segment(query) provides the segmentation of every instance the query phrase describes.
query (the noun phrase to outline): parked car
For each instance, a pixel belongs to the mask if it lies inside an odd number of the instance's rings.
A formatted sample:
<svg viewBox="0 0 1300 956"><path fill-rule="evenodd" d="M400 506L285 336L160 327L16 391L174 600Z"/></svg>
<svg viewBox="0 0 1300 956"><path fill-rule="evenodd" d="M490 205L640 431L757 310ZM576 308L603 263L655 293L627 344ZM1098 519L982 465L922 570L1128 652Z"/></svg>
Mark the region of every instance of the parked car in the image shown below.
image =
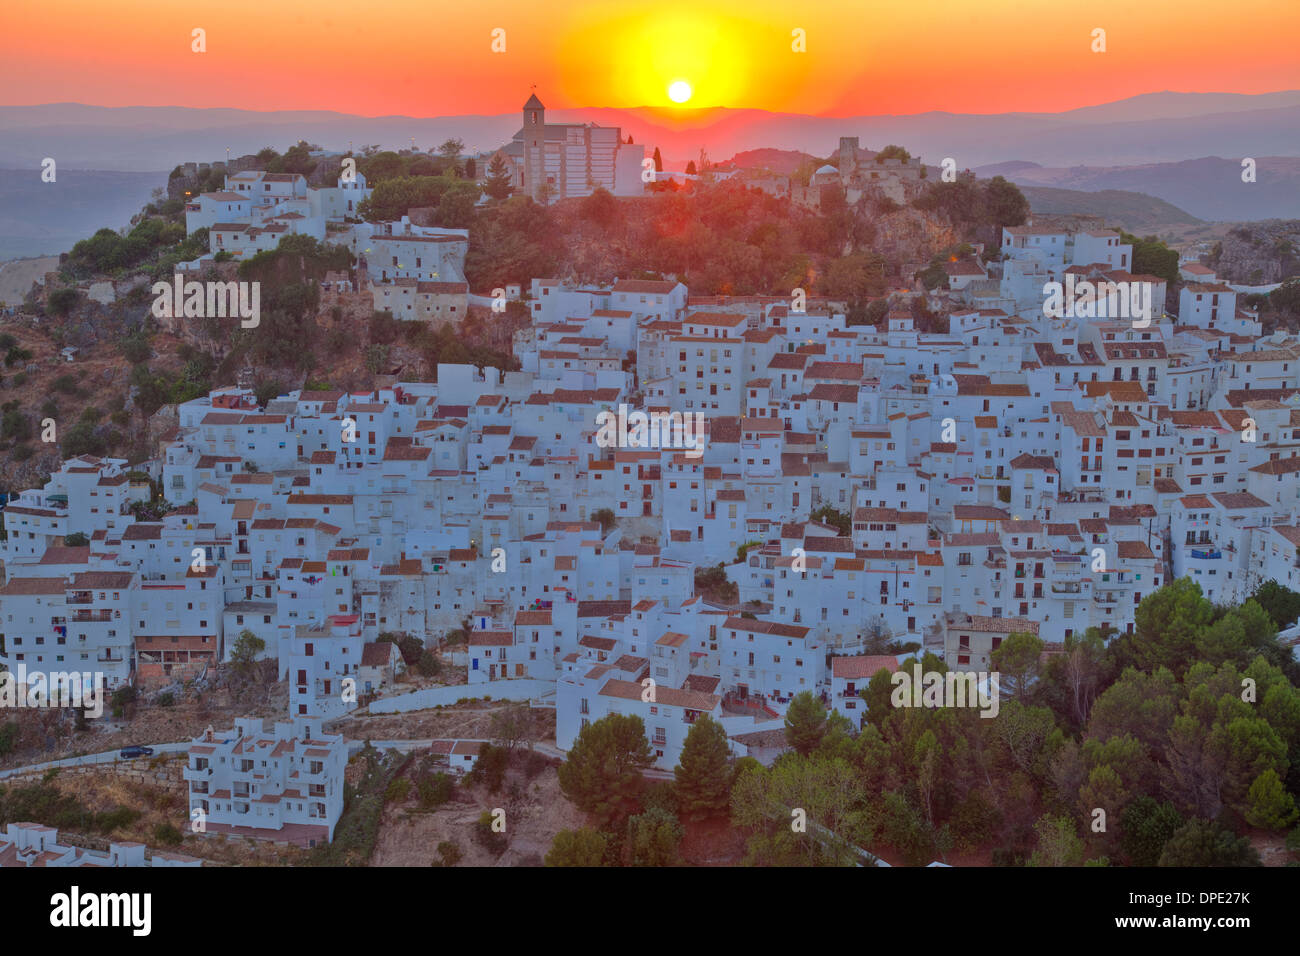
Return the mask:
<svg viewBox="0 0 1300 956"><path fill-rule="evenodd" d="M123 748L120 752L121 758L133 758L151 756L155 753L152 747L134 745Z"/></svg>

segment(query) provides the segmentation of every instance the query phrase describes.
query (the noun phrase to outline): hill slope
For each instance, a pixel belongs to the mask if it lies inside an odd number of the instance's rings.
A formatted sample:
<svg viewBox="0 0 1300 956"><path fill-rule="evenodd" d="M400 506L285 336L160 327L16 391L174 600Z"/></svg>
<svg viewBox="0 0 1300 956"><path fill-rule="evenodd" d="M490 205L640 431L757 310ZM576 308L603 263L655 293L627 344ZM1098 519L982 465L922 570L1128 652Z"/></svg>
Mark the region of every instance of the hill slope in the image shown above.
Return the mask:
<svg viewBox="0 0 1300 956"><path fill-rule="evenodd" d="M1193 225L1202 221L1170 203L1142 193L1120 190L1087 191L1046 187L1022 186L1022 191L1030 203L1031 209L1037 214L1078 214L1099 216L1107 222L1133 232L1171 225Z"/></svg>

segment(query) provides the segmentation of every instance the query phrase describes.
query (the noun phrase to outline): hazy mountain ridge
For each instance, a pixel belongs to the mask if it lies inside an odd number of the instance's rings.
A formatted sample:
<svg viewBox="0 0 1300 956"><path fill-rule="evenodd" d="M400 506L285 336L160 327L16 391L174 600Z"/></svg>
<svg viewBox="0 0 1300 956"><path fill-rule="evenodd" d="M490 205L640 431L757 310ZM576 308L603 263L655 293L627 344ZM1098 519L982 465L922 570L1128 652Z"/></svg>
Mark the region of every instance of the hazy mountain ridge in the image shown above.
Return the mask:
<svg viewBox="0 0 1300 956"><path fill-rule="evenodd" d="M952 114L936 112L898 116L821 117L749 109L665 110L653 108L548 110L548 120L622 126L639 143L658 145L667 161L693 159L702 146L718 159L758 147L826 155L837 147L839 136L856 135L867 149L897 141L932 164L949 155L964 169L1014 158L1050 166L1139 164L1182 160L1194 156L1300 156L1300 91L1254 95L1230 94L1151 94L1061 113ZM454 134L472 148L491 149L506 143L520 127L520 113L415 118L400 116L366 117L322 111L253 112L235 109L198 110L181 107L99 107L76 104L0 107L0 166L36 167L48 155L70 165L110 169L169 168L179 162L223 158L228 146L233 156L307 139L334 150L375 142L392 148L409 147L412 136L424 149Z"/></svg>
<svg viewBox="0 0 1300 956"><path fill-rule="evenodd" d="M1191 215L1204 220L1231 221L1300 217L1300 158L1285 156L1251 155L1256 161L1256 182L1243 182L1241 159L1212 156L1161 164L1057 167L1037 166L1006 170L1000 173L1022 187L1047 187L1094 192L1113 190L1141 193L1166 201ZM1011 164L977 168L978 175L991 175Z"/></svg>
<svg viewBox="0 0 1300 956"><path fill-rule="evenodd" d="M933 112L909 116L819 117L741 109L671 111L653 108L549 110L548 120L619 125L639 143L659 147L668 168L679 168L705 148L716 161L732 155L744 165L785 165L801 155L832 155L841 136L857 136L866 150L897 142L934 167L946 156L984 176L1002 175L1024 187L1140 193L1171 204L1185 214L1207 220L1231 221L1300 216L1300 115L1300 90L1265 94L1155 93L1060 113L953 114ZM166 176L138 170L167 170L185 161L209 162L305 139L336 151L376 143L389 148L430 147L454 135L475 152L506 144L520 126L519 114L417 118L398 116L364 117L319 110L260 112L229 108L143 107L111 108L67 103L0 107L0 258L60 252L104 225L120 227L146 202L152 185L162 185ZM47 156L59 162L59 192L39 180L40 165ZM1239 153L1257 158L1258 182L1242 184ZM142 178L113 181L111 174Z"/></svg>
<svg viewBox="0 0 1300 956"><path fill-rule="evenodd" d="M1082 214L1099 216L1107 222L1118 225L1131 232L1178 224L1195 224L1202 221L1168 202L1142 193L1119 190L1088 191L1021 185L1021 189L1035 214Z"/></svg>

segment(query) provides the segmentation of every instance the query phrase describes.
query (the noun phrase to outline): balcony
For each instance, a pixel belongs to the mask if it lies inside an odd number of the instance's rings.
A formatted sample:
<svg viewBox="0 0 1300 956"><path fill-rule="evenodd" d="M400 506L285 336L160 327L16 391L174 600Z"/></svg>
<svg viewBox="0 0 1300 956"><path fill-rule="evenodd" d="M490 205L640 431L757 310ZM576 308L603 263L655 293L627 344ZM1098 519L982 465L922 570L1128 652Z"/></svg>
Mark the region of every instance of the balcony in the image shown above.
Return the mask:
<svg viewBox="0 0 1300 956"><path fill-rule="evenodd" d="M1051 590L1054 593L1071 594L1080 594L1082 589L1080 582L1060 582L1051 584Z"/></svg>
<svg viewBox="0 0 1300 956"><path fill-rule="evenodd" d="M73 621L79 623L102 623L111 622L113 619L112 611L107 609L102 610L88 611L75 611L72 618Z"/></svg>

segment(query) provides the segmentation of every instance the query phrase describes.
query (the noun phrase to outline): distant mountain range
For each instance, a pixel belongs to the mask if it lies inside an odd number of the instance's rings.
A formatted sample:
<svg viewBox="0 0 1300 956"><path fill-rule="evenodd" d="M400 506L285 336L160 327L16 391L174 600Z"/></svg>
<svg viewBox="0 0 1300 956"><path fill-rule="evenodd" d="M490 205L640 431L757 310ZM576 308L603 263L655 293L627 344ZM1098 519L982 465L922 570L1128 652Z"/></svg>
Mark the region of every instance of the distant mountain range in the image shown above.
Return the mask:
<svg viewBox="0 0 1300 956"><path fill-rule="evenodd" d="M1203 221L1160 199L1142 193L1119 190L1105 190L1094 192L1022 185L1021 188L1034 213L1095 215L1101 217L1109 224L1117 225L1131 232L1175 225L1193 225Z"/></svg>
<svg viewBox="0 0 1300 956"><path fill-rule="evenodd" d="M1206 220L1237 221L1276 218L1300 218L1300 157L1247 154L1256 160L1255 182L1243 182L1241 158L1202 157L1179 162L1135 165L1048 167L1028 162L1009 162L975 168L979 176L1002 175L1027 190L1044 187L1094 193L1117 190L1143 194L1160 199L1195 217Z"/></svg>
<svg viewBox="0 0 1300 956"><path fill-rule="evenodd" d="M715 161L754 150L769 161L752 163L784 171L802 155L826 156L836 151L840 136L856 136L867 150L898 142L933 167L947 157L983 175L1001 174L1023 186L1096 192L1107 190L1146 193L1204 220L1243 220L1300 214L1300 90L1254 95L1214 93L1155 93L1060 113L953 114L934 112L908 116L818 117L747 109L665 110L655 108L548 110L548 121L618 125L638 143L659 147L668 168L680 168L704 148ZM0 108L0 257L60 251L103 225L123 224L177 163L238 157L269 145L281 150L301 139L338 151L370 144L429 149L449 137L461 138L472 152L492 150L508 142L521 125L520 114L425 117L365 117L325 111L258 111L173 107L104 107L65 103ZM60 187L78 188L73 203L64 191L42 193L38 169L47 156L58 161ZM65 179L74 169L145 174L137 181L96 180L92 172ZM1241 184L1239 163L1244 155L1258 159L1258 182Z"/></svg>
<svg viewBox="0 0 1300 956"><path fill-rule="evenodd" d="M665 110L657 108L549 110L548 120L620 126L638 142L659 146L665 160L684 161L695 157L702 146L716 159L751 149L800 150L824 157L835 149L841 136L858 136L864 148L899 143L932 164L952 156L963 169L1015 159L1047 166L1128 165L1174 161L1205 156L1300 156L1300 90L1265 94L1156 93L1060 113L955 114L935 112L906 116L821 117L746 109ZM171 107L108 108L75 104L0 107L0 166L33 166L49 155L72 167L112 169L160 169L190 160L202 161L254 152L269 144L281 149L302 138L333 150L375 142L390 148L433 146L450 136L460 137L470 148L493 149L507 142L521 126L521 113L417 118L401 116L364 117L325 111L257 111Z"/></svg>

